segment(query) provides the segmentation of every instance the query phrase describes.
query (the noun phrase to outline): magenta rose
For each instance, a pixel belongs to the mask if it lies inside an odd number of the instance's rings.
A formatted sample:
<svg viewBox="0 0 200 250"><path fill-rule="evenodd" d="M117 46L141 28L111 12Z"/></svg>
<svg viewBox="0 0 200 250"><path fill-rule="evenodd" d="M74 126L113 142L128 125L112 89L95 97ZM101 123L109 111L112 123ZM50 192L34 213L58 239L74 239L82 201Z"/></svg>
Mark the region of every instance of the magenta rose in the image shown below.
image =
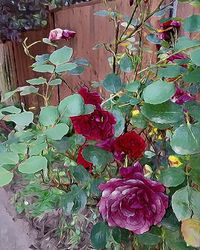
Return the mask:
<svg viewBox="0 0 200 250"><path fill-rule="evenodd" d="M92 113L87 115L83 115L74 117L71 117L72 122L76 133L85 136L86 139L91 140L105 140L109 138L114 136L114 126L116 122L115 117L109 112L101 109L97 109Z"/></svg>
<svg viewBox="0 0 200 250"><path fill-rule="evenodd" d="M196 98L189 93L180 88L179 89L177 86L176 91L173 97L171 98L172 102L176 103L177 104L182 105L187 102L192 101L196 100L194 99Z"/></svg>
<svg viewBox="0 0 200 250"><path fill-rule="evenodd" d="M136 234L142 234L148 231L152 225L156 225L160 223L166 212L168 205L168 197L165 193L165 187L161 183L145 178L143 174L141 165L137 163L137 164L132 167L124 168L120 168L120 173L123 178L121 179L114 178L105 183L99 185L99 188L102 192L102 196L98 205L101 216L102 215L103 219L107 221L110 227L117 227L124 228Z"/></svg>

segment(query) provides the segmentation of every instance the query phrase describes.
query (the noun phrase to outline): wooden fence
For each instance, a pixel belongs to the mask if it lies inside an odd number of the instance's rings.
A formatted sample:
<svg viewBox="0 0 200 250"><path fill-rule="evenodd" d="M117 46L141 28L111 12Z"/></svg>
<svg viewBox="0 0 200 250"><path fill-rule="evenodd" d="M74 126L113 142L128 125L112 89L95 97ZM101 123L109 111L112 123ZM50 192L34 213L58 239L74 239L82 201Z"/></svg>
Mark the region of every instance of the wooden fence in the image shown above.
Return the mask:
<svg viewBox="0 0 200 250"><path fill-rule="evenodd" d="M75 58L87 58L92 65L79 77L77 76L66 76L66 80L70 85L70 89L65 85L60 89L56 89L52 102L55 104L61 99L71 92L71 89L75 90L81 84L90 85L92 81L100 81L110 70L107 60L108 54L104 49L93 50L92 48L98 43L112 41L113 37L113 28L111 22L106 18L93 15L97 11L105 8L102 0L97 0L86 3L64 8L50 14L48 28L36 31L23 32L22 39L28 38L28 42L32 43L43 38L48 36L50 30L57 27L76 31L77 33L76 37L69 42L67 42L67 45L73 47ZM8 42L0 46L0 90L3 91L9 90L16 86L22 86L26 84L26 80L36 77L37 73L33 72L29 66L33 63L25 54L21 43ZM192 15L194 13L199 13L200 9L195 9L187 4L179 4L177 10L177 16L184 17ZM112 6L116 4L119 10L126 15L130 15L131 9L129 5L129 0L116 0L111 2ZM35 55L48 52L49 48L41 43L34 46L32 53ZM38 106L38 101L37 97L22 100L29 106ZM148 2L147 7L153 11L160 1L158 0L152 0ZM151 22L155 25L158 19L152 17ZM60 45L64 45L62 41ZM154 45L152 49L156 49ZM147 61L149 59L147 54Z"/></svg>

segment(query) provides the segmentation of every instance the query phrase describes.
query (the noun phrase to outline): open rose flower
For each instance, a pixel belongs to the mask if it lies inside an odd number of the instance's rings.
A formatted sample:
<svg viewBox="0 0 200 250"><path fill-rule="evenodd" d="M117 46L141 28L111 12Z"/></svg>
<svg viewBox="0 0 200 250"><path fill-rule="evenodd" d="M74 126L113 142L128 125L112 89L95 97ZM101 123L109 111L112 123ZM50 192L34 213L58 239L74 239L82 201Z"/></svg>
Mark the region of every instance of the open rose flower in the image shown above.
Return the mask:
<svg viewBox="0 0 200 250"><path fill-rule="evenodd" d="M146 144L143 138L139 135L133 131L129 132L128 132L118 137L113 144L114 152L115 157L119 159L119 160L124 158L126 155L131 159L135 160L143 156L146 146Z"/></svg>
<svg viewBox="0 0 200 250"><path fill-rule="evenodd" d="M85 104L91 104L99 108L100 108L100 106L102 102L102 100L100 96L97 92L89 92L88 88L86 87L81 87L83 88L79 89L78 93L83 97Z"/></svg>
<svg viewBox="0 0 200 250"><path fill-rule="evenodd" d="M67 40L74 37L76 33L75 31L65 30L59 29L61 28L57 28L52 30L51 30L49 34L49 40L54 41L60 40L61 39L65 39Z"/></svg>
<svg viewBox="0 0 200 250"><path fill-rule="evenodd" d="M105 140L109 138L114 136L114 126L116 122L115 117L109 112L101 109L97 109L92 113L87 115L83 115L74 117L71 117L72 122L76 133L85 136L86 139L91 140Z"/></svg>
<svg viewBox="0 0 200 250"><path fill-rule="evenodd" d="M165 193L165 187L161 183L148 179L143 176L142 168L139 163L135 166L126 168L121 168L120 172L123 178L121 179L114 178L105 183L99 185L99 188L102 192L102 196L98 205L101 216L102 215L103 219L107 221L110 227L117 227L124 228L136 234L142 234L148 231L152 225L156 225L160 223L166 212L168 205L168 197Z"/></svg>
<svg viewBox="0 0 200 250"><path fill-rule="evenodd" d="M180 105L184 104L186 102L190 101L194 101L195 99L196 98L189 93L180 88L179 89L177 86L176 91L173 97L171 98L172 102L176 103Z"/></svg>
<svg viewBox="0 0 200 250"><path fill-rule="evenodd" d="M86 146L82 146L82 148L81 146L78 152L77 162L78 164L83 166L84 168L89 170L91 172L92 170L92 166L94 165L90 162L89 162L86 160L85 159L82 154L83 150Z"/></svg>
<svg viewBox="0 0 200 250"><path fill-rule="evenodd" d="M178 21L174 20L170 20L162 23L160 23L160 29L156 30L158 31L158 36L161 40L165 40L167 41L171 39L170 31L171 33L173 30L174 29L179 29L181 25L182 24Z"/></svg>

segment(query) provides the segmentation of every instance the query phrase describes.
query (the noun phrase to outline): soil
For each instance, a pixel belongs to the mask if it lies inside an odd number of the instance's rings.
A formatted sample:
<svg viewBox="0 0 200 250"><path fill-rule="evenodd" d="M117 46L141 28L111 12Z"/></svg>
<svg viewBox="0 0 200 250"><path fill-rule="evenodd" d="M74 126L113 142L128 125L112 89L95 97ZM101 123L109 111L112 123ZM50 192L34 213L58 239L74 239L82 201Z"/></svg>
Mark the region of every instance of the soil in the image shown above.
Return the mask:
<svg viewBox="0 0 200 250"><path fill-rule="evenodd" d="M18 218L14 208L11 204L10 200L11 196L11 194L3 189L2 187L0 190L0 249L3 250L26 250L33 249L32 247L34 244L35 239L37 234L35 230L34 230L30 227L29 223L22 219Z"/></svg>

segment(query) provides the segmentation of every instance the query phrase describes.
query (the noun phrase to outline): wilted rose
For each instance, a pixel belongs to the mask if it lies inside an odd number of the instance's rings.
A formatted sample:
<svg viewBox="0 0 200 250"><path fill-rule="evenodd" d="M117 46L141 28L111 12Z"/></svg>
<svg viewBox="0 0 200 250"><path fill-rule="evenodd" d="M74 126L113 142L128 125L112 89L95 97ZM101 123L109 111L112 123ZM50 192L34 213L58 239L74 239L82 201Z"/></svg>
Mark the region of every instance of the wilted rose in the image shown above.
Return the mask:
<svg viewBox="0 0 200 250"><path fill-rule="evenodd" d="M194 101L195 99L196 98L189 93L180 88L179 89L177 86L176 91L173 97L171 98L172 102L176 103L180 105L184 104L186 102L190 101Z"/></svg>
<svg viewBox="0 0 200 250"><path fill-rule="evenodd" d="M115 178L110 180L106 183L100 184L99 188L102 192L102 196L98 205L99 206L99 210L103 218L103 219L107 221L110 227L118 227L127 229L131 231L136 234L142 234L148 231L152 225L156 225L160 223L166 212L168 205L168 197L165 193L165 187L161 183L148 179L143 176L142 169L139 163L135 166L126 168L121 168L120 172L123 178L124 179L119 179Z"/></svg>
<svg viewBox="0 0 200 250"><path fill-rule="evenodd" d="M68 30L65 30L58 28L51 30L49 34L49 40L54 41L60 40L61 39L65 39L67 40L74 37L76 33L76 32Z"/></svg>
<svg viewBox="0 0 200 250"><path fill-rule="evenodd" d="M114 154L116 157L117 158L124 158L126 155L131 159L135 160L141 157L142 157L146 147L146 144L143 138L139 135L133 131L129 132L128 132L122 135L117 138L116 139L113 144L114 150Z"/></svg>
<svg viewBox="0 0 200 250"><path fill-rule="evenodd" d="M111 137L113 137L114 133L114 126L116 122L115 117L109 112L102 109L97 109L92 113L87 115L83 115L74 117L71 117L72 122L76 133L85 136L86 139L91 140L105 140Z"/></svg>

